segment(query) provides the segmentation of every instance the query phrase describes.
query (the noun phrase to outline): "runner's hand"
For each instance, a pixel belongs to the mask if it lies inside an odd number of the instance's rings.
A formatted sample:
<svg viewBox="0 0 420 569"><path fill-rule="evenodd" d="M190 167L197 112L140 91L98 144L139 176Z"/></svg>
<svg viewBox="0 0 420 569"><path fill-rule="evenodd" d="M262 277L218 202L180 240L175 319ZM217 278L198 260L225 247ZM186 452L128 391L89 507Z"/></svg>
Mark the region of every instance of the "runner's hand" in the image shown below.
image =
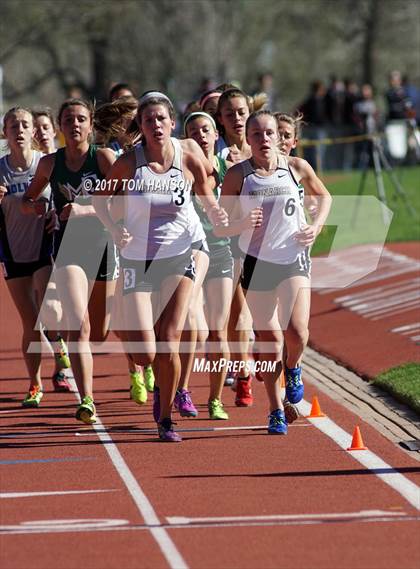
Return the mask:
<svg viewBox="0 0 420 569"><path fill-rule="evenodd" d="M4 186L0 186L0 205L1 203L3 198L6 194L7 192L7 188Z"/></svg>
<svg viewBox="0 0 420 569"><path fill-rule="evenodd" d="M91 206L83 205L73 202L65 205L62 210L59 217L60 221L67 221L70 216L74 218L75 217L83 217L91 214Z"/></svg>
<svg viewBox="0 0 420 569"><path fill-rule="evenodd" d="M227 226L229 223L229 218L227 213L224 209L217 205L215 205L208 210L206 210L209 219L213 226Z"/></svg>
<svg viewBox="0 0 420 569"><path fill-rule="evenodd" d="M112 233L112 237L116 246L121 249L123 248L130 243L133 238L133 237L128 231L125 227L121 226L117 225L119 226L115 226L115 228L113 232Z"/></svg>
<svg viewBox="0 0 420 569"><path fill-rule="evenodd" d="M253 229L261 226L263 221L263 207L255 207L242 221L242 226L243 224L242 230Z"/></svg>
<svg viewBox="0 0 420 569"><path fill-rule="evenodd" d="M295 233L294 238L297 241L301 244L307 246L313 244L321 228L316 225L305 225L299 232Z"/></svg>

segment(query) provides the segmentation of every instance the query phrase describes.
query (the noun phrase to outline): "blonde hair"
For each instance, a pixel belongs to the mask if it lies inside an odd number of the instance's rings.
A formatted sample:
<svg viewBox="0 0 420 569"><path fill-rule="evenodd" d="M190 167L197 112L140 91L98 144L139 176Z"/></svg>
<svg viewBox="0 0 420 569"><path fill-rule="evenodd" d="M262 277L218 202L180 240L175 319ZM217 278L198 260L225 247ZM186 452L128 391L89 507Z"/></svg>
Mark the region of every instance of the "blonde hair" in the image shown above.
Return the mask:
<svg viewBox="0 0 420 569"><path fill-rule="evenodd" d="M8 110L5 114L3 118L3 131L6 126L6 124L8 120L12 115L17 113L20 112L25 112L27 113L31 116L32 122L34 118L32 110L28 108L19 106L15 106Z"/></svg>
<svg viewBox="0 0 420 569"><path fill-rule="evenodd" d="M30 115L33 124L34 118L32 110L28 108L20 106L15 106L8 110L5 114L3 118L3 128L0 134L0 139L8 141L4 132L7 122L11 116L19 112L24 112ZM34 150L38 150L38 147L33 137L32 136L31 148ZM4 146L8 147L8 143Z"/></svg>
<svg viewBox="0 0 420 569"><path fill-rule="evenodd" d="M302 129L302 127L305 123L303 120L303 113L297 111L295 115L291 115L286 113L276 112L274 114L278 127L280 122L285 122L289 124L294 128L295 134L295 138L300 138Z"/></svg>

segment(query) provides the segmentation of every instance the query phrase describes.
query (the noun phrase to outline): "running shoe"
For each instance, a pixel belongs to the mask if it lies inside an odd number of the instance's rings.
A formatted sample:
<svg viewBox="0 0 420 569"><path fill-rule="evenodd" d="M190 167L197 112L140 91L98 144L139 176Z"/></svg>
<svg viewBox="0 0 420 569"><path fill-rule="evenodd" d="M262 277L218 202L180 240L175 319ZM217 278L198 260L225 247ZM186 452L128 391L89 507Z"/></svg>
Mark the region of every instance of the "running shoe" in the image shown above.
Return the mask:
<svg viewBox="0 0 420 569"><path fill-rule="evenodd" d="M253 398L251 386L252 381L250 376L246 379L238 378L236 382L236 390L235 405L239 407L247 407L252 406L253 402Z"/></svg>
<svg viewBox="0 0 420 569"><path fill-rule="evenodd" d="M155 384L153 395L153 416L156 423L158 423L160 418L160 392L159 388Z"/></svg>
<svg viewBox="0 0 420 569"><path fill-rule="evenodd" d="M96 410L92 396L84 396L76 412L76 419L86 424L92 424L97 422L96 414Z"/></svg>
<svg viewBox="0 0 420 569"><path fill-rule="evenodd" d="M181 442L182 440L181 436L173 430L174 424L169 417L164 419L158 423L158 432L160 440L164 442Z"/></svg>
<svg viewBox="0 0 420 569"><path fill-rule="evenodd" d="M43 396L43 392L39 386L32 386L29 391L27 395L23 401L22 404L23 407L39 407L41 401Z"/></svg>
<svg viewBox="0 0 420 569"><path fill-rule="evenodd" d="M299 365L298 367L292 368L285 367L286 398L292 403L295 404L301 401L303 397L304 393L304 387L301 375L302 375L302 369Z"/></svg>
<svg viewBox="0 0 420 569"><path fill-rule="evenodd" d="M131 385L130 390L130 396L133 401L140 405L146 404L147 400L147 391L144 382L143 377L143 373L134 371L136 372L130 372Z"/></svg>
<svg viewBox="0 0 420 569"><path fill-rule="evenodd" d="M300 414L297 407L286 399L283 403L284 408L284 412L286 419L288 425L292 424L293 422L299 418Z"/></svg>
<svg viewBox="0 0 420 569"><path fill-rule="evenodd" d="M63 372L59 371L54 374L52 378L53 385L55 393L56 392L70 392L72 391L71 386L66 376Z"/></svg>
<svg viewBox="0 0 420 569"><path fill-rule="evenodd" d="M176 392L174 403L175 408L179 411L181 417L197 417L198 412L191 399L190 394L191 392L183 388L182 388Z"/></svg>
<svg viewBox="0 0 420 569"><path fill-rule="evenodd" d="M54 343L56 348L54 351L55 360L58 367L62 369L66 369L71 367L71 364L66 343L64 341L59 335Z"/></svg>
<svg viewBox="0 0 420 569"><path fill-rule="evenodd" d="M218 399L213 399L208 402L208 406L209 416L211 420L228 420L230 415L224 410L222 402Z"/></svg>
<svg viewBox="0 0 420 569"><path fill-rule="evenodd" d="M144 383L147 391L151 393L154 391L155 378L153 370L152 365L148 365L143 368Z"/></svg>
<svg viewBox="0 0 420 569"><path fill-rule="evenodd" d="M278 409L272 412L271 412L269 416L268 433L271 434L286 435L288 429L286 420L284 412Z"/></svg>
<svg viewBox="0 0 420 569"><path fill-rule="evenodd" d="M235 378L235 374L233 371L229 370L227 373L224 383L224 386L228 386L230 387L234 384Z"/></svg>

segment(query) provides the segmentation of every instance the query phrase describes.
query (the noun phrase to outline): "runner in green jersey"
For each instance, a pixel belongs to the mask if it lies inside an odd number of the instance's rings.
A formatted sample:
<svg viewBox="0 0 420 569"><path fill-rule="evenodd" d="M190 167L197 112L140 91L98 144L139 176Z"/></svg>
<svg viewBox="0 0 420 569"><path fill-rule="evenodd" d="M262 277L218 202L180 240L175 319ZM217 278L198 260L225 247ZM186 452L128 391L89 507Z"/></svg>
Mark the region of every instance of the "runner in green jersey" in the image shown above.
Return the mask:
<svg viewBox="0 0 420 569"><path fill-rule="evenodd" d="M62 104L58 117L58 122L66 144L64 148L41 159L33 180L24 197L24 212L36 214L35 201L47 184L51 184L53 196L60 224L55 254L56 260L55 272L58 291L69 331L71 364L82 401L76 413L76 418L88 424L96 422L92 388L93 364L89 341L103 341L107 336L110 314L109 299L114 296L116 280L114 245L91 204L92 193L99 188L98 184L105 176L115 159L114 153L108 149L97 149L88 142L93 128L93 111L88 103L80 99L69 99Z"/></svg>

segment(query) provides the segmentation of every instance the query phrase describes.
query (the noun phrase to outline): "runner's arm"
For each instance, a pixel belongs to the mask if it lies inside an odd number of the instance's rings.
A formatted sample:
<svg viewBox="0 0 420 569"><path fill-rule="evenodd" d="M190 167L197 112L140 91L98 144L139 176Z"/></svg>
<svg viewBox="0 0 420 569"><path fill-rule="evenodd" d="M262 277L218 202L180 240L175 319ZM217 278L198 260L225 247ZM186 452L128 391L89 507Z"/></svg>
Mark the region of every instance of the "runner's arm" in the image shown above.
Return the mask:
<svg viewBox="0 0 420 569"><path fill-rule="evenodd" d="M54 167L55 159L55 154L50 154L40 159L34 177L22 198L21 209L23 214L45 215L45 203L42 201L36 201L48 184Z"/></svg>
<svg viewBox="0 0 420 569"><path fill-rule="evenodd" d="M229 217L229 224L226 226L218 226L213 228L213 233L218 237L229 237L238 235L247 229L260 226L262 222L262 208L258 207L253 209L246 217L240 217L241 213L239 198L243 181L242 171L242 167L238 165L233 165L226 173L222 186L220 202L222 208L225 209Z"/></svg>

